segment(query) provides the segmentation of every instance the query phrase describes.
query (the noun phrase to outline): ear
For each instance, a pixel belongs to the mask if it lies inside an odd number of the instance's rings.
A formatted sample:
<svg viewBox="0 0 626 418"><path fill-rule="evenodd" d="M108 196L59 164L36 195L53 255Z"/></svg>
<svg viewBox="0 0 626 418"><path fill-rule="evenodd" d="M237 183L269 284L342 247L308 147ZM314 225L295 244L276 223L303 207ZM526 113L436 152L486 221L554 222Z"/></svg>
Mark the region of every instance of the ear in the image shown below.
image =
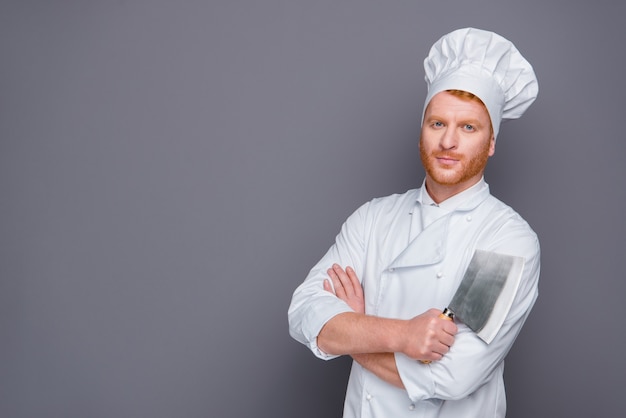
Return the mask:
<svg viewBox="0 0 626 418"><path fill-rule="evenodd" d="M491 139L490 139L489 156L490 157L494 155L495 153L495 145L496 141L495 140L495 136L492 135Z"/></svg>

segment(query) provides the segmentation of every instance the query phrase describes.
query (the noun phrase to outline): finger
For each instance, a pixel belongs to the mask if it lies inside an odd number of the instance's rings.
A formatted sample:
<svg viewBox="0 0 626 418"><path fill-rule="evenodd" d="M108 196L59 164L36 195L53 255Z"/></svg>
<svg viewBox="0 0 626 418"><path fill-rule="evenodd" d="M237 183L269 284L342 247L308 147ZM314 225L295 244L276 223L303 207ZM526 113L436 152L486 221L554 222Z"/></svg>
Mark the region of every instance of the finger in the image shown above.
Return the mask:
<svg viewBox="0 0 626 418"><path fill-rule="evenodd" d="M332 287L329 279L324 279L323 284L323 288L324 290L329 292L333 294L335 293Z"/></svg>
<svg viewBox="0 0 626 418"><path fill-rule="evenodd" d="M336 296L343 299L346 295L346 293L341 281L333 265L333 268L327 269L327 273L332 281L332 284L334 288L334 292Z"/></svg>
<svg viewBox="0 0 626 418"><path fill-rule="evenodd" d="M443 331L449 335L454 336L458 332L458 328L456 324L452 321L447 321L447 323L445 323L443 327Z"/></svg>
<svg viewBox="0 0 626 418"><path fill-rule="evenodd" d="M341 285L341 282L340 282L338 277L333 268L329 268L327 271L327 273L329 276L332 283L335 288Z"/></svg>
<svg viewBox="0 0 626 418"><path fill-rule="evenodd" d="M352 288L353 292L357 295L361 296L363 292L362 286L360 282L356 273L352 267L348 266L347 268L346 266L346 273L350 281Z"/></svg>
<svg viewBox="0 0 626 418"><path fill-rule="evenodd" d="M342 267L337 264L333 264L333 270L341 284L347 296L351 297L354 293L354 289L350 278L346 272Z"/></svg>
<svg viewBox="0 0 626 418"><path fill-rule="evenodd" d="M437 355L442 356L446 354L450 349L451 348L447 345L443 343L439 342L435 343L433 343L430 348L431 353Z"/></svg>
<svg viewBox="0 0 626 418"><path fill-rule="evenodd" d="M433 362L434 361L439 361L443 358L443 354L437 353L439 352L432 351L427 357L427 358L421 361L424 363L429 364Z"/></svg>
<svg viewBox="0 0 626 418"><path fill-rule="evenodd" d="M444 355L450 351L450 346L446 344L442 343L439 350L440 354Z"/></svg>
<svg viewBox="0 0 626 418"><path fill-rule="evenodd" d="M445 333L441 335L440 340L441 343L444 344L449 347L453 345L455 340L454 336L447 334L445 334Z"/></svg>

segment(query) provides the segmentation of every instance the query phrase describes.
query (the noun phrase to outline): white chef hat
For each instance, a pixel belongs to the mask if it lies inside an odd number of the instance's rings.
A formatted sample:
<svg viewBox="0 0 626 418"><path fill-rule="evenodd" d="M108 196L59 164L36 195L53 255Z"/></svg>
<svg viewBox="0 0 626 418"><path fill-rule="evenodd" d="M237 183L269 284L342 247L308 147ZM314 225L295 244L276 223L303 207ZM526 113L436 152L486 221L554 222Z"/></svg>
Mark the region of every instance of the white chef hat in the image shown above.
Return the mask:
<svg viewBox="0 0 626 418"><path fill-rule="evenodd" d="M424 111L433 96L442 91L452 89L462 90L472 93L480 98L486 106L490 116L494 132L494 137L497 137L501 120L518 119L534 101L538 93L538 83L532 67L511 42L496 33L472 28L457 29L441 38L431 47L428 57L424 61L425 74L428 90Z"/></svg>

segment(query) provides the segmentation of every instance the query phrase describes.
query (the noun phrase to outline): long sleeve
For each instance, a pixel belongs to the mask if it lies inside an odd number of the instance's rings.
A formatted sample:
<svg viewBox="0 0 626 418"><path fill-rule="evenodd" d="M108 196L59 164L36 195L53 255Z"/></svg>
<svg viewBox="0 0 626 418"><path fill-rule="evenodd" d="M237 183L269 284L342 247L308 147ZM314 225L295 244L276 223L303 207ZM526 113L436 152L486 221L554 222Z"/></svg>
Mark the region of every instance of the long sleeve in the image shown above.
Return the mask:
<svg viewBox="0 0 626 418"><path fill-rule="evenodd" d="M463 324L459 324L459 330L456 340L449 353L440 361L425 365L408 358L401 354L396 354L396 363L409 397L414 401L434 398L446 400L457 400L465 398L487 382L492 380L494 373L501 373L502 362L512 346L531 310L538 296L538 281L540 269L540 250L538 241L534 233L523 223L516 223L512 229L505 226L498 231L492 231L487 249L491 251L525 257L524 266L519 287L512 305L504 322L493 341L488 345Z"/></svg>
<svg viewBox="0 0 626 418"><path fill-rule="evenodd" d="M324 325L333 317L344 312L351 312L352 310L346 303L333 295L323 290L323 280L329 277L326 272L334 262L344 266L352 266L360 278L362 270L364 253L365 218L370 204L364 204L345 221L332 246L322 258L311 270L304 281L294 292L288 312L289 326L290 335L296 340L309 347L316 356L323 359L330 359L338 356L329 355L320 350L317 345L317 336Z"/></svg>

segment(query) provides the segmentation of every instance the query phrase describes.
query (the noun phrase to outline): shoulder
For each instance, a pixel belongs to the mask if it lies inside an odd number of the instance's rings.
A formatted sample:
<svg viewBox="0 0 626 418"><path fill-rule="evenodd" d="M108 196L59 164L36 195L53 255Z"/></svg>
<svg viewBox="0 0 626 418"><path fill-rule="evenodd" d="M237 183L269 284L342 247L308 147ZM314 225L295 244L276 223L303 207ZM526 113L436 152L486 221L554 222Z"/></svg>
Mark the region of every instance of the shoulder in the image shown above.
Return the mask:
<svg viewBox="0 0 626 418"><path fill-rule="evenodd" d="M515 210L510 206L500 200L492 195L487 199L492 203L492 207L490 215L493 219L504 226L512 227L518 229L527 231L529 234L536 235L535 233L527 221Z"/></svg>
<svg viewBox="0 0 626 418"><path fill-rule="evenodd" d="M377 211L391 210L395 208L409 208L414 206L418 195L419 189L412 189L402 193L398 193L372 199L364 205L370 210Z"/></svg>
<svg viewBox="0 0 626 418"><path fill-rule="evenodd" d="M491 194L486 202L488 209L484 215L485 224L483 230L484 233L489 235L490 246L496 247L507 252L516 252L522 248L531 253L539 252L539 240L537 234L526 220L516 211L510 206L495 197Z"/></svg>
<svg viewBox="0 0 626 418"><path fill-rule="evenodd" d="M409 214L414 208L419 189L412 189L402 193L398 193L371 199L363 204L349 216L346 223L364 226L387 224L392 222L399 217L402 218L401 213Z"/></svg>

